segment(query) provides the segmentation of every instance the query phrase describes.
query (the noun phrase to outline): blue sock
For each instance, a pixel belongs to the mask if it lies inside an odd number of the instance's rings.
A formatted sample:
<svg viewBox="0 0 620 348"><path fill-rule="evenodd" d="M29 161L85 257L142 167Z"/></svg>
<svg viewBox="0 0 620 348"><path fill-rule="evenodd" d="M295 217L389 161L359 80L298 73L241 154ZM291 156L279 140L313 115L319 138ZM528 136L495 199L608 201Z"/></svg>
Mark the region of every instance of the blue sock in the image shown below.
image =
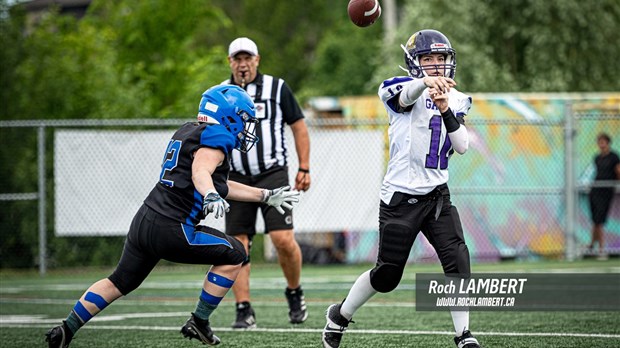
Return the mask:
<svg viewBox="0 0 620 348"><path fill-rule="evenodd" d="M202 290L194 315L200 319L204 320L208 320L211 314L217 307L221 301L223 297L218 297L210 294L203 289ZM227 289L231 288L234 282L227 278L219 275L209 271L206 278L208 282Z"/></svg>
<svg viewBox="0 0 620 348"><path fill-rule="evenodd" d="M65 322L67 326L70 330L72 334L74 334L84 325L74 311L72 310L69 315L65 321Z"/></svg>
<svg viewBox="0 0 620 348"><path fill-rule="evenodd" d="M86 323L94 316L84 307L84 305L78 300L66 320L67 327L70 329L72 334L74 334ZM110 304L104 300L102 296L99 295L92 292L88 292L85 296L84 300L88 302L92 303L100 310L102 310Z"/></svg>
<svg viewBox="0 0 620 348"><path fill-rule="evenodd" d="M209 294L203 289L196 308L194 315L199 318L203 320L208 320L211 314L217 307L219 303L222 299L222 297L217 297Z"/></svg>

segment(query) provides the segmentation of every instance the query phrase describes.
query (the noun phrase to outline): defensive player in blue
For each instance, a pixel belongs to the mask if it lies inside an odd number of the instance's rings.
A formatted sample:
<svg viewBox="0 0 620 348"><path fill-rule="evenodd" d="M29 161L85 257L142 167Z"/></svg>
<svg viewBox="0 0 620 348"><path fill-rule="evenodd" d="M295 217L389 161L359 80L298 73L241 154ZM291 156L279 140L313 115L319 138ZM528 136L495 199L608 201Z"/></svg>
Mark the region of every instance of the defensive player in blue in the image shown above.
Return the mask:
<svg viewBox="0 0 620 348"><path fill-rule="evenodd" d="M258 141L254 133L256 122L254 103L244 89L231 85L218 85L203 92L199 107L198 121L185 123L174 134L169 142L163 159L159 180L136 214L131 224L120 260L116 268L110 276L94 283L84 292L62 324L47 331L46 338L50 348L68 347L78 329L114 301L136 289L145 279L161 259L179 263L212 265L206 274L196 308L180 331L185 337L194 338L205 344L215 345L221 342L210 329L209 317L232 286L247 255L243 246L239 241L213 228L197 224L208 214L214 214L215 219L223 217L229 206L225 199L253 202L263 202L283 212L283 208L291 209L300 194L286 186L271 191L228 181L229 159L232 150L247 151Z"/></svg>
<svg viewBox="0 0 620 348"><path fill-rule="evenodd" d="M412 34L404 48L408 75L395 77L385 80L377 91L389 117L390 159L380 192L379 235L378 259L374 268L362 274L356 281L343 302L329 306L326 315L327 322L322 335L323 346L329 348L339 347L343 335L355 312L377 292L385 293L394 290L400 281L413 244L420 230L436 251L445 274L451 277L470 277L470 259L457 209L451 204L448 186L448 161L453 152L465 153L469 145L468 132L464 125L464 118L471 106L473 99L455 89L456 54L446 36L435 30L422 30ZM454 340L458 348L480 348L479 344L469 331L469 311L460 309L451 311L456 336Z"/></svg>

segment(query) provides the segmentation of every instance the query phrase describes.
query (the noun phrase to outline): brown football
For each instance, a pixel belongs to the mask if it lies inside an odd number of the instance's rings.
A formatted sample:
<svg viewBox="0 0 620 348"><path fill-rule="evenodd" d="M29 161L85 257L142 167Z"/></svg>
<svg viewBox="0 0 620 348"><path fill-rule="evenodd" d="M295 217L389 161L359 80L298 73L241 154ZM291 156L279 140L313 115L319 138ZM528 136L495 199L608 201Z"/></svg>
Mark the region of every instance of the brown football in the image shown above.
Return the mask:
<svg viewBox="0 0 620 348"><path fill-rule="evenodd" d="M378 0L350 0L348 4L348 15L351 21L356 25L360 27L366 27L372 24L380 17L381 13L381 7Z"/></svg>

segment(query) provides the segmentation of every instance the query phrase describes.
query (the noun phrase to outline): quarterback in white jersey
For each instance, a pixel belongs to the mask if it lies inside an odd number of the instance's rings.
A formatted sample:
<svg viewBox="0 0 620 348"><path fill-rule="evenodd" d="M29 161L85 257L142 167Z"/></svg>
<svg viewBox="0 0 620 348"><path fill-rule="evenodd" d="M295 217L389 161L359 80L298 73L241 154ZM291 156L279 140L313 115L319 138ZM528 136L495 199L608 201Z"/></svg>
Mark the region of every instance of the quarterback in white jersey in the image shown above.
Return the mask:
<svg viewBox="0 0 620 348"><path fill-rule="evenodd" d="M424 78L416 79L409 77L401 76L386 80L381 84L378 93L387 111L389 119L389 125L388 132L390 144L390 159L381 190L381 200L388 205L395 191L416 195L423 195L429 193L436 187L448 181L448 160L455 150L462 154L467 148L467 134L465 129L461 132L448 136L441 114L434 102L428 88L417 86L424 83ZM460 124L464 123L463 118L468 112L472 103L471 98L451 87L448 92L448 105ZM413 101L412 105L402 106L399 100L403 100L404 93L411 89L421 89L419 97ZM458 137L455 143L451 141L454 135Z"/></svg>
<svg viewBox="0 0 620 348"><path fill-rule="evenodd" d="M394 77L383 82L378 91L389 117L390 160L380 193L381 197L379 215L379 242L376 266L360 275L341 304L333 304L327 308L326 325L322 334L322 345L327 348L339 347L343 335L357 310L378 292L385 293L394 290L400 282L414 242L421 231L438 254L445 276L452 278L470 278L469 252L463 236L463 231L457 209L452 205L448 185L448 160L454 151L462 154L467 151L469 143L468 133L464 125L464 118L472 104L471 98L455 89L456 53L445 35L435 30L422 30L413 34L403 48L409 76ZM482 348L469 330L469 310L463 307L451 307L450 311L455 331L454 342L458 348Z"/></svg>

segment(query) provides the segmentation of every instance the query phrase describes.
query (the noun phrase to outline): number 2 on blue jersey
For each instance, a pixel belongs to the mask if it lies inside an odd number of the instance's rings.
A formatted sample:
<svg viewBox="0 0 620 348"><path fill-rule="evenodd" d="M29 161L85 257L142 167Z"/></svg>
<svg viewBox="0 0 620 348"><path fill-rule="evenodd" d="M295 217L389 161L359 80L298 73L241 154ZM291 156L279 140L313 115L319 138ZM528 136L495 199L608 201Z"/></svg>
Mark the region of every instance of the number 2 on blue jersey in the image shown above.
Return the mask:
<svg viewBox="0 0 620 348"><path fill-rule="evenodd" d="M162 169L160 175L160 182L167 186L174 187L174 181L165 178L167 174L177 166L179 153L182 145L182 141L178 140L171 139L167 147L167 149L163 159L162 165Z"/></svg>
<svg viewBox="0 0 620 348"><path fill-rule="evenodd" d="M448 153L451 147L451 143L449 138L447 135L440 152L439 149L441 137L442 123L441 116L435 115L431 117L429 124L429 128L431 131L431 138L429 152L426 157L425 167L434 169L438 168L444 170L448 168Z"/></svg>

